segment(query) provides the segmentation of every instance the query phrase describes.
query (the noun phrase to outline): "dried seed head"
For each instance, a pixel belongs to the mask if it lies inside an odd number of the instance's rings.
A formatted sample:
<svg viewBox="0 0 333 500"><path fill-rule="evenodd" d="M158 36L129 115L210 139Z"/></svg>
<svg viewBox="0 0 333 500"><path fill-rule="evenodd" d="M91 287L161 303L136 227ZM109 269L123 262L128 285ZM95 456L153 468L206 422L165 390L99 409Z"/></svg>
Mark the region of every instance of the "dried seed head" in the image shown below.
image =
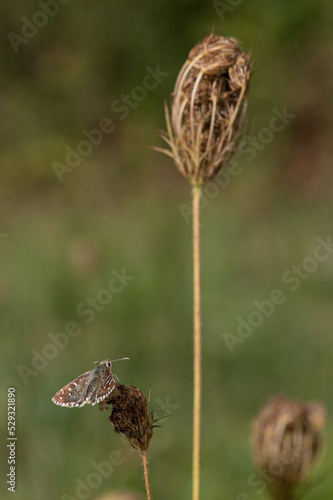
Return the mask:
<svg viewBox="0 0 333 500"><path fill-rule="evenodd" d="M113 407L109 420L115 427L115 432L125 434L133 447L141 451L147 450L153 434L154 422L152 414L149 410L146 399L140 390L132 386L130 387L117 383L115 389L107 403L112 405Z"/></svg>
<svg viewBox="0 0 333 500"><path fill-rule="evenodd" d="M218 173L241 149L240 133L243 125L246 111L251 69L250 56L244 54L238 41L234 38L226 38L214 35L210 35L192 49L178 76L172 98L172 115L170 120L168 106L165 107L167 132L162 132L161 136L168 145L170 149L154 148L173 158L178 169L193 185L202 185L213 179Z"/></svg>
<svg viewBox="0 0 333 500"><path fill-rule="evenodd" d="M140 494L134 491L126 490L113 490L108 493L104 494L101 496L95 497L94 500L145 500L143 496Z"/></svg>
<svg viewBox="0 0 333 500"><path fill-rule="evenodd" d="M252 442L252 452L253 460L257 468L265 473L267 480L267 484L273 497L278 500L282 499L287 500L294 498L295 489L299 483L308 477L321 455L324 443L324 433L326 417L326 412L322 403L318 402L303 403L296 400L290 400L278 395L270 399L261 411L253 425L251 434Z"/></svg>

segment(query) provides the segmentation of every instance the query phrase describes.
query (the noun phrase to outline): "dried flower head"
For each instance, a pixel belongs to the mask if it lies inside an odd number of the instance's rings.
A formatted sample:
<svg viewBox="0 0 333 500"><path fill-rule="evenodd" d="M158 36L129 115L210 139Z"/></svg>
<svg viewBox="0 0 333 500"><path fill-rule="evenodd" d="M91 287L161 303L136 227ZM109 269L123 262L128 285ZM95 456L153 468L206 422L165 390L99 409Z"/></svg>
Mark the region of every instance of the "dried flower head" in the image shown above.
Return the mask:
<svg viewBox="0 0 333 500"><path fill-rule="evenodd" d="M203 185L215 177L220 170L240 151L241 147L240 133L243 126L247 104L251 67L249 55L245 55L238 41L234 38L226 38L214 35L210 35L192 49L178 76L172 98L172 113L171 120L167 104L165 107L167 131L160 134L163 139L168 145L170 149L154 148L173 158L178 169L193 185Z"/></svg>
<svg viewBox="0 0 333 500"><path fill-rule="evenodd" d="M107 403L112 405L113 407L109 420L115 427L115 432L125 434L133 447L141 451L146 451L148 447L153 434L154 422L153 416L148 407L147 400L139 389L132 386L130 387L117 383L115 389Z"/></svg>
<svg viewBox="0 0 333 500"><path fill-rule="evenodd" d="M96 500L145 500L143 496L143 495L140 494L134 491L126 490L114 490L102 495L95 498L93 499Z"/></svg>
<svg viewBox="0 0 333 500"><path fill-rule="evenodd" d="M326 418L326 412L322 403L318 402L303 403L296 400L289 400L282 396L278 395L270 399L263 408L253 425L251 434L252 442L252 456L256 467L266 475L268 487L273 497L278 500L288 500L293 498L295 490L299 483L307 478L314 467L318 463L324 443L324 433Z"/></svg>

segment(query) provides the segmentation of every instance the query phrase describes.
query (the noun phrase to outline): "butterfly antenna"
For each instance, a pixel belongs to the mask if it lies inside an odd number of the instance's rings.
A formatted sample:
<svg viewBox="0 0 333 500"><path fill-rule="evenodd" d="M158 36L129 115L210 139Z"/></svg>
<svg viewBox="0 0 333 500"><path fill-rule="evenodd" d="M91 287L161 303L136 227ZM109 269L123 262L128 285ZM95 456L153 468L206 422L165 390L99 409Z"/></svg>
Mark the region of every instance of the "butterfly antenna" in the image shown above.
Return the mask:
<svg viewBox="0 0 333 500"><path fill-rule="evenodd" d="M124 358L120 358L115 360L112 360L109 362L114 363L112 362L123 360L128 360L132 358L128 357L122 357ZM99 364L103 364L105 362L95 361L94 364L101 363ZM104 361L108 361L110 360L106 360Z"/></svg>

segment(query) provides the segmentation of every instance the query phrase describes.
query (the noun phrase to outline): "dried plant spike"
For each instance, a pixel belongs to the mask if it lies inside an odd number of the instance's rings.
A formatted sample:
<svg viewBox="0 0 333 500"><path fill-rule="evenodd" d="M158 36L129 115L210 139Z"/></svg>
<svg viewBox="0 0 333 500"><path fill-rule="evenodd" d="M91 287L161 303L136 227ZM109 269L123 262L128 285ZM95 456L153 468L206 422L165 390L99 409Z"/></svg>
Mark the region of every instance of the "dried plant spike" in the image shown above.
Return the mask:
<svg viewBox="0 0 333 500"><path fill-rule="evenodd" d="M212 34L207 37L190 51L188 58L179 73L172 96L171 118L167 106L165 113L166 117L167 131L160 134L170 149L154 148L159 151L171 156L182 175L194 185L202 186L214 178L241 149L242 143L240 134L244 123L250 79L251 68L250 55L245 55L238 41L234 38L226 38Z"/></svg>
<svg viewBox="0 0 333 500"><path fill-rule="evenodd" d="M256 467L266 475L268 487L273 498L277 500L288 500L293 499L297 488L309 475L321 458L324 445L324 434L326 419L326 411L324 405L320 402L312 402L306 403L296 400L289 400L278 394L270 399L262 409L251 430L252 448L252 456Z"/></svg>
<svg viewBox="0 0 333 500"><path fill-rule="evenodd" d="M226 38L211 34L193 48L178 75L172 96L171 113L165 104L166 131L159 133L168 147L154 149L171 157L179 171L192 185L193 262L193 436L192 471L192 500L200 500L202 380L201 276L200 231L200 203L203 186L214 178L242 148L241 131L244 123L251 72L250 55L245 55L238 41L234 38Z"/></svg>

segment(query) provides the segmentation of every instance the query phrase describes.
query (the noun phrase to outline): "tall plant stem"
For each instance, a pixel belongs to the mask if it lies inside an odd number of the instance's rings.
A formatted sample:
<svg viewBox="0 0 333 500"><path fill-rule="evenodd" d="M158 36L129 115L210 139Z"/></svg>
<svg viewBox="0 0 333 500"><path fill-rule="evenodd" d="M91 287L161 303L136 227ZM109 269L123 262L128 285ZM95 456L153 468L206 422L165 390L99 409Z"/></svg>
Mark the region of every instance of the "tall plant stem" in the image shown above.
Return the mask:
<svg viewBox="0 0 333 500"><path fill-rule="evenodd" d="M202 382L201 325L201 286L200 253L200 203L202 190L201 186L193 186L193 309L194 331L194 379L193 402L193 441L192 500L200 500L200 460L201 438L201 414Z"/></svg>
<svg viewBox="0 0 333 500"><path fill-rule="evenodd" d="M145 485L146 489L147 500L152 500L152 498L150 486L149 474L148 465L148 461L147 450L141 451L141 455L144 472Z"/></svg>

